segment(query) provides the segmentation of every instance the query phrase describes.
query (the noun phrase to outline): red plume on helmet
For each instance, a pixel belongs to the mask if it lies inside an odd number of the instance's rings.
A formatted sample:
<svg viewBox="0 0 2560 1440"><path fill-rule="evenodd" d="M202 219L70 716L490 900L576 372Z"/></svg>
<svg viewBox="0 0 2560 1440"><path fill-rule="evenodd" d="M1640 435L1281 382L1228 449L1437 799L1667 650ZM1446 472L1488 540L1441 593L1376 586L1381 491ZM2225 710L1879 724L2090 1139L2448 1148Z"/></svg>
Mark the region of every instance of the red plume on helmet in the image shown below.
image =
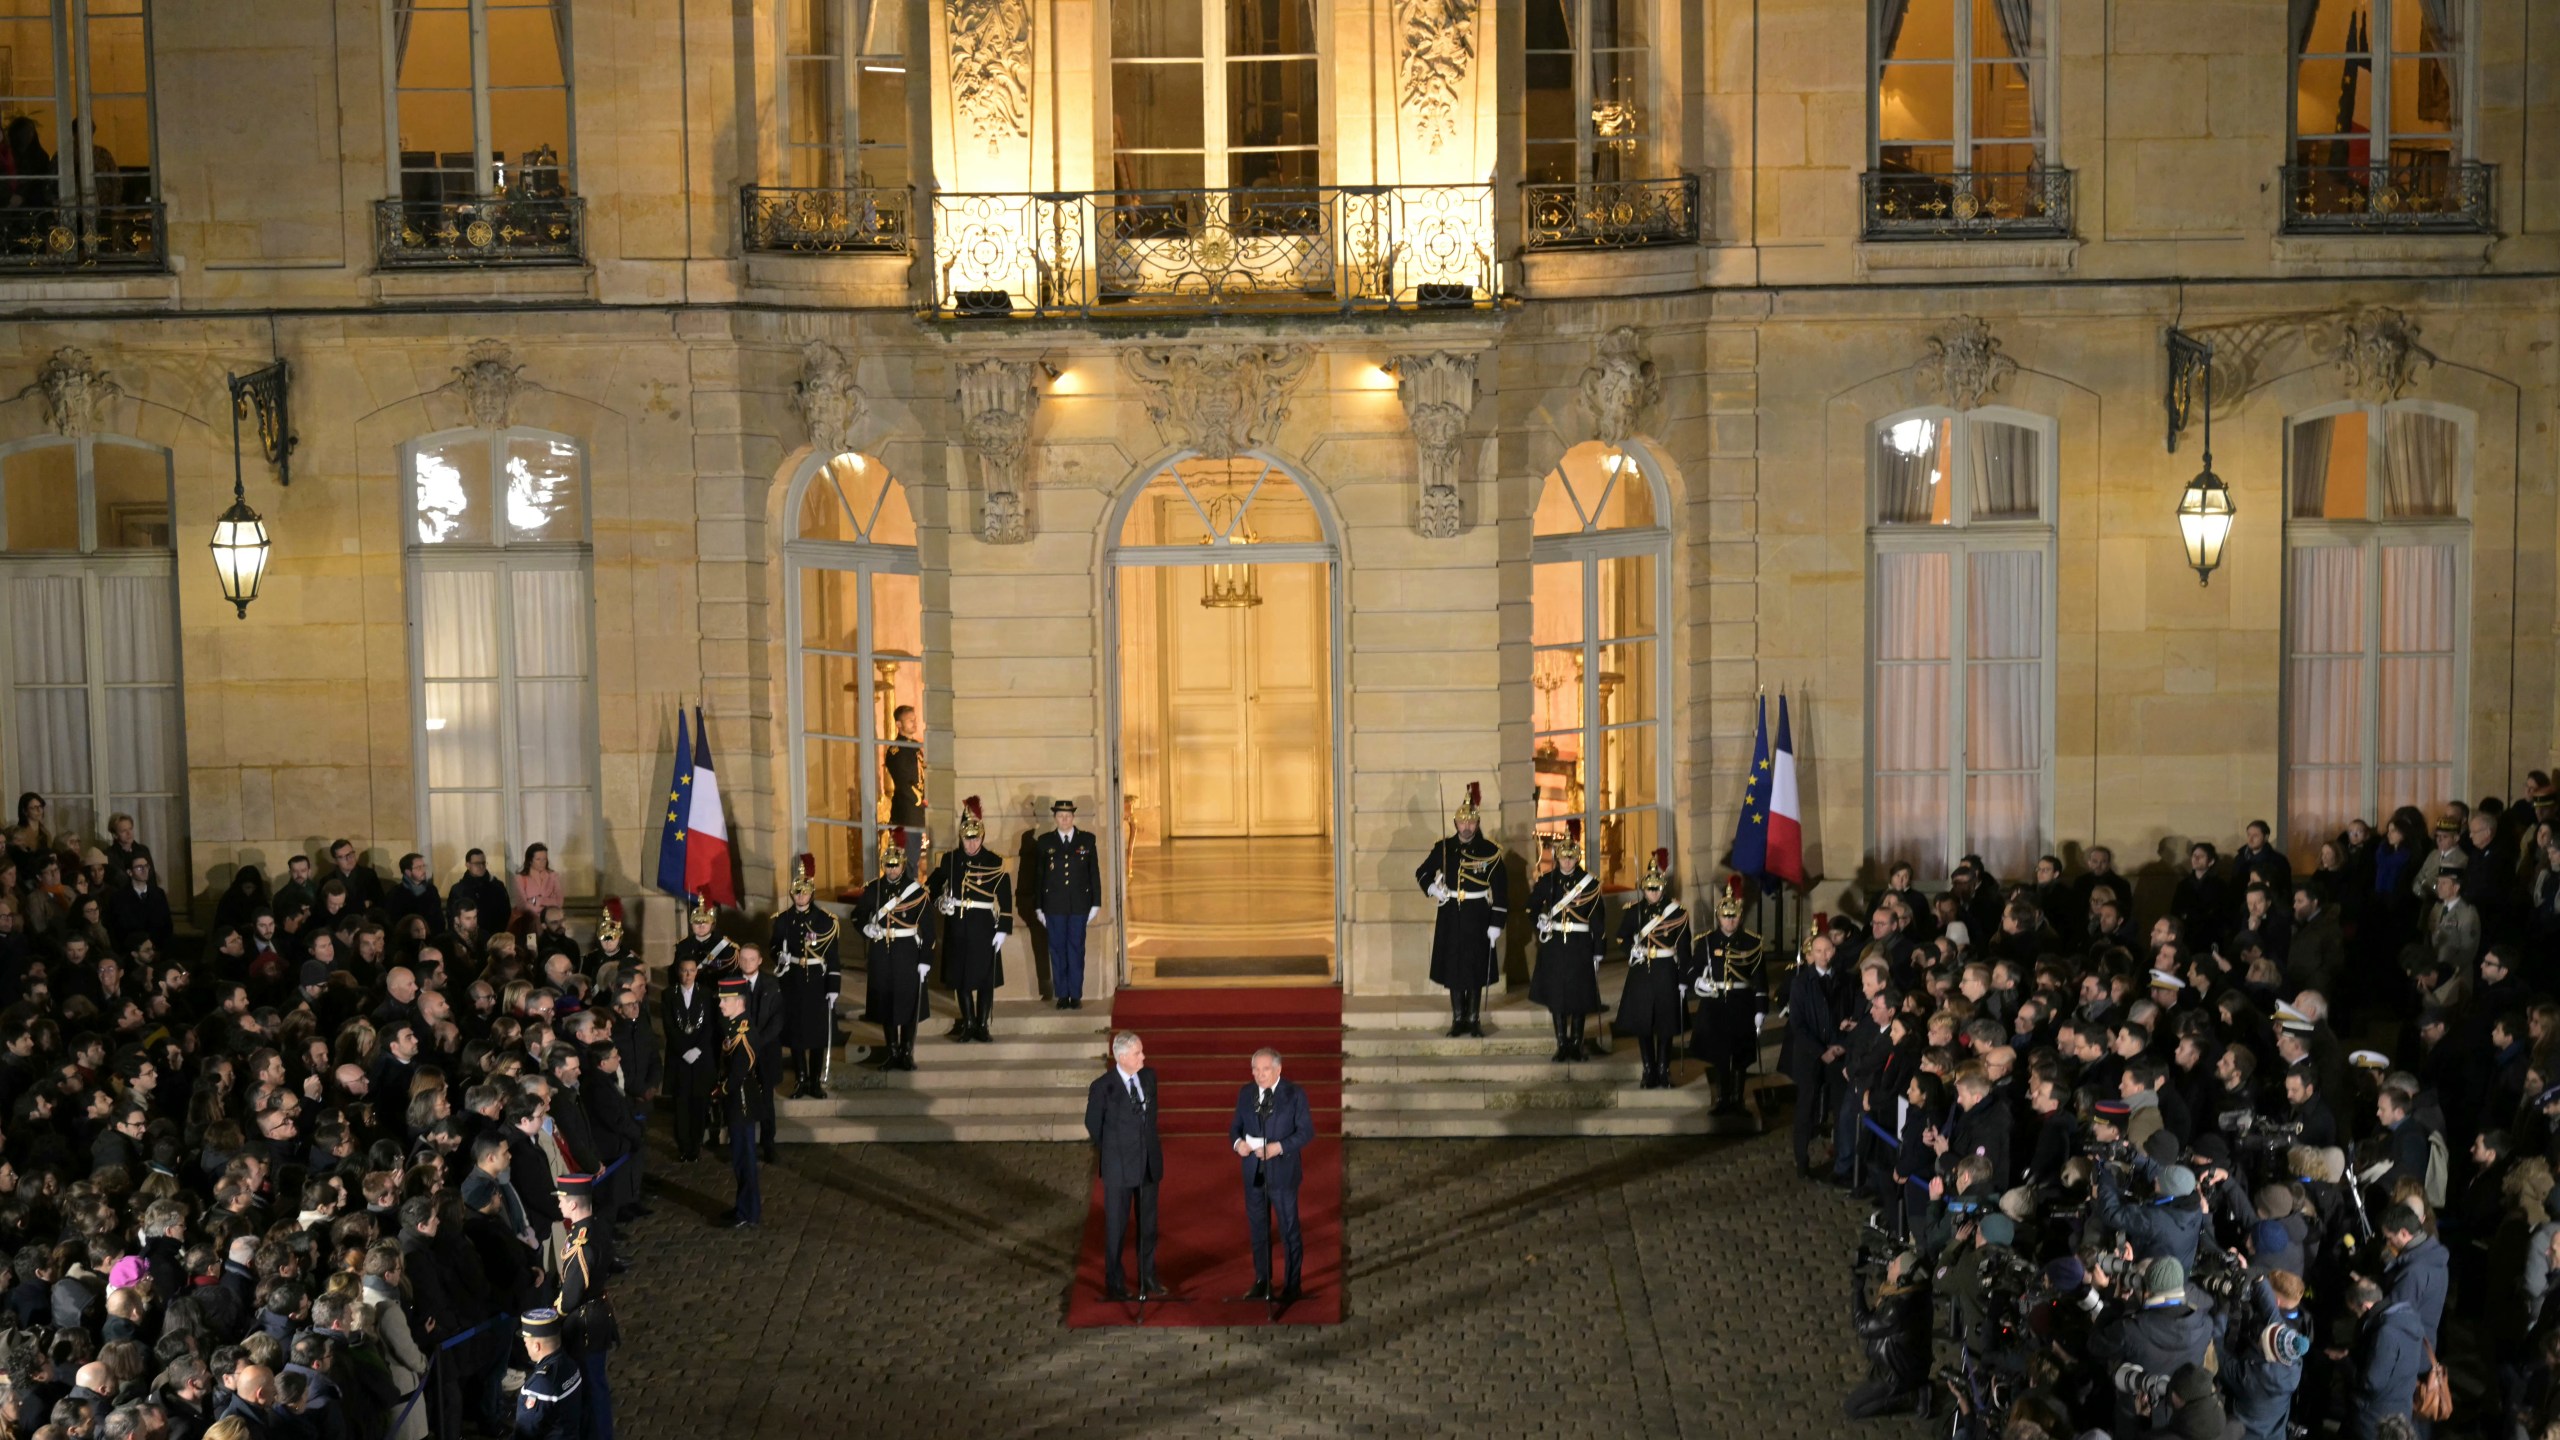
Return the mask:
<svg viewBox="0 0 2560 1440"><path fill-rule="evenodd" d="M902 854L908 845L907 833L904 826L893 826L889 833L891 844Z"/></svg>
<svg viewBox="0 0 2560 1440"><path fill-rule="evenodd" d="M1467 804L1471 809L1480 807L1481 803L1480 786L1479 782L1471 781L1466 785Z"/></svg>
<svg viewBox="0 0 2560 1440"><path fill-rule="evenodd" d="M1577 817L1569 817L1566 822L1566 832L1568 841L1578 848L1583 837L1584 829L1582 820Z"/></svg>
<svg viewBox="0 0 2560 1440"><path fill-rule="evenodd" d="M1738 874L1728 875L1725 887L1729 898L1738 901L1742 899L1744 894L1744 878Z"/></svg>
<svg viewBox="0 0 2560 1440"><path fill-rule="evenodd" d="M972 795L963 799L963 807L968 816L973 819L983 821L983 813L979 796Z"/></svg>

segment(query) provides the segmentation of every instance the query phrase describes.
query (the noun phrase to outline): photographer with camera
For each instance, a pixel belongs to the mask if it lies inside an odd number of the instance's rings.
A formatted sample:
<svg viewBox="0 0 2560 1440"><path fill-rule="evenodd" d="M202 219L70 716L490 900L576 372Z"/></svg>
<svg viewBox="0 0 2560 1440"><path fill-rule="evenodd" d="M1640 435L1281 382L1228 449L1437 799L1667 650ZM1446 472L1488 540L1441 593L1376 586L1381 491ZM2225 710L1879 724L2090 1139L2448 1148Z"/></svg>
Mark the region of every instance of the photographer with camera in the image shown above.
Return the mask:
<svg viewBox="0 0 2560 1440"><path fill-rule="evenodd" d="M1904 1250L1887 1263L1872 1305L1868 1300L1861 1271L1867 1263L1863 1256L1852 1258L1851 1293L1853 1327L1869 1361L1868 1377L1847 1396L1843 1411L1849 1419L1877 1418L1915 1407L1924 1419L1929 1412L1928 1377L1932 1355L1931 1296L1927 1276L1916 1253Z"/></svg>
<svg viewBox="0 0 2560 1440"><path fill-rule="evenodd" d="M2248 1305L2234 1308L2219 1347L2223 1378L2230 1388L2230 1418L2237 1432L2230 1440L2289 1440L2294 1397L2303 1380L2304 1362L2311 1348L2309 1317L2301 1310L2304 1288L2299 1274L2280 1268L2254 1278Z"/></svg>
<svg viewBox="0 0 2560 1440"><path fill-rule="evenodd" d="M2125 1237L2141 1260L2168 1258L2177 1261L2183 1271L2194 1264L2206 1217L2196 1201L2197 1176L2183 1164L2162 1167L2147 1154L2131 1160L2131 1169L2149 1182L2154 1192L2147 1201L2137 1203L2127 1198L2118 1166L2101 1164L2094 1178L2093 1219Z"/></svg>
<svg viewBox="0 0 2560 1440"><path fill-rule="evenodd" d="M2209 1309L2188 1294L2186 1265L2165 1255L2136 1270L2112 1264L2090 1265L2089 1280L2117 1312L2100 1323L2090 1338L2089 1353L2115 1380L2113 1431L2125 1435L2147 1427L2142 1384L2127 1382L2127 1368L2137 1369L2141 1378L2166 1378L2183 1366L2201 1363L2213 1338L2214 1326Z"/></svg>

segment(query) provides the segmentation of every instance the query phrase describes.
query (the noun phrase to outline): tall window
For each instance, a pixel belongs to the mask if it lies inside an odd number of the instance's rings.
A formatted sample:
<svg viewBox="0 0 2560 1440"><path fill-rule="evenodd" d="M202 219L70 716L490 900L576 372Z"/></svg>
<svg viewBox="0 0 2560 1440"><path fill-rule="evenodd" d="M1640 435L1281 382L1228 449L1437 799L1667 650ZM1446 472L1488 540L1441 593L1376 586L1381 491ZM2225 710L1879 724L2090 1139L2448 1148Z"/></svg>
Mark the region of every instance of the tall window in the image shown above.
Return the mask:
<svg viewBox="0 0 2560 1440"><path fill-rule="evenodd" d="M142 205L157 198L152 116L149 20L145 0L16 0L0 9L0 110L10 172L5 181L11 207L43 207L58 204Z"/></svg>
<svg viewBox="0 0 2560 1440"><path fill-rule="evenodd" d="M1526 19L1526 178L1531 184L1639 179L1652 116L1645 82L1649 39L1644 0L1531 0Z"/></svg>
<svg viewBox="0 0 2560 1440"><path fill-rule="evenodd" d="M186 877L185 756L171 528L171 471L166 451L111 437L37 441L0 454L0 609L0 674L9 694L0 722L10 794L32 789L48 797L55 833L100 838L111 813L129 813L169 876Z"/></svg>
<svg viewBox="0 0 2560 1440"><path fill-rule="evenodd" d="M2048 140L2050 78L2046 73L2048 0L1876 0L1873 38L1875 170L1887 175L1942 175L1964 171L2021 175L2040 167Z"/></svg>
<svg viewBox="0 0 2560 1440"><path fill-rule="evenodd" d="M531 842L545 843L570 895L596 892L598 775L591 633L593 584L583 453L575 440L534 429L450 431L412 443L405 458L410 490L409 597L415 675L421 846L439 875L454 873L474 845L518 857Z"/></svg>
<svg viewBox="0 0 2560 1440"><path fill-rule="evenodd" d="M392 0L385 12L393 83L389 118L400 198L421 202L459 201L501 194L531 198L563 196L573 191L568 0Z"/></svg>
<svg viewBox="0 0 2560 1440"><path fill-rule="evenodd" d="M1110 22L1111 140L1115 189L1122 191L1211 188L1306 189L1318 184L1320 66L1312 0L1112 0Z"/></svg>
<svg viewBox="0 0 2560 1440"><path fill-rule="evenodd" d="M904 57L905 0L787 0L781 9L783 76L778 89L784 184L800 188L902 187L908 184L906 63Z"/></svg>
<svg viewBox="0 0 2560 1440"><path fill-rule="evenodd" d="M2287 841L2305 859L2354 817L2379 824L2389 811L2412 804L2431 816L2456 796L2464 728L2471 416L2402 403L2386 407L2347 407L2294 421L2288 426L2285 735Z"/></svg>
<svg viewBox="0 0 2560 1440"><path fill-rule="evenodd" d="M2295 54L2294 163L2311 171L2301 202L2321 210L2363 210L2377 181L2412 195L2442 196L2449 183L2451 165L2467 151L2463 48L2470 11L2468 0L2292 0Z"/></svg>
<svg viewBox="0 0 2560 1440"><path fill-rule="evenodd" d="M1561 834L1566 817L1583 819L1588 863L1606 889L1634 888L1654 847L1668 844L1664 786L1669 770L1661 704L1669 690L1664 628L1669 542L1659 485L1636 453L1593 442L1575 446L1545 480L1533 522L1533 760L1539 829Z"/></svg>
<svg viewBox="0 0 2560 1440"><path fill-rule="evenodd" d="M793 528L786 546L793 811L823 894L849 893L867 882L884 825L907 825L910 855L927 845L923 729L922 614L916 530L904 487L875 458L847 453L808 462L788 499Z"/></svg>
<svg viewBox="0 0 2560 1440"><path fill-rule="evenodd" d="M1989 409L1960 414L1934 409L1898 416L1876 427L1871 450L1874 484L1869 765L1871 854L1888 863L1907 859L1923 875L1945 875L1954 857L1977 852L2000 877L2028 874L2049 830L2053 620L2051 507L2054 433L2049 421L2020 412Z"/></svg>

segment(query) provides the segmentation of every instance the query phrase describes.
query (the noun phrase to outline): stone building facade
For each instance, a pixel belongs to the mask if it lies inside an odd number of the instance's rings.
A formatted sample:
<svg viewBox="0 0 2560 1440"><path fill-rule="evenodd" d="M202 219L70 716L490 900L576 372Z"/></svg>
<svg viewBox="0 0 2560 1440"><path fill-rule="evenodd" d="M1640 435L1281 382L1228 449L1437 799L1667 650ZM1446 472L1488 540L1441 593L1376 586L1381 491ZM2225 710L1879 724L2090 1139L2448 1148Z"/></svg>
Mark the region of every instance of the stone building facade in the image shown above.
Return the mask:
<svg viewBox="0 0 2560 1440"><path fill-rule="evenodd" d="M1144 814L1126 709L1133 494L1198 461L1252 462L1306 498L1286 554L1320 577L1320 810L1339 978L1361 995L1424 990L1431 907L1409 878L1468 780L1515 854L1570 810L1612 830L1623 867L1660 843L1700 892L1733 830L1759 694L1790 701L1819 909L1891 853L1939 865L2001 828L1995 867L2103 839L2127 860L2264 815L2307 842L2344 812L2516 788L2554 747L2555 408L2560 385L2560 41L2513 5L2321 0L2370 24L2344 62L2321 4L1734 0L1382 0L1119 14L1090 0L700 0L157 4L147 14L148 137L61 159L70 98L39 112L60 185L22 189L6 240L0 624L18 637L8 786L148 798L175 826L201 914L234 869L350 835L377 857L547 840L598 897L650 890L678 714L707 717L750 905L771 904L800 851L865 852L887 807L811 841L824 658L808 654L814 543L851 543L913 594L912 655L877 634L843 658L917 710L924 810L937 847L963 794L1009 839L1074 797L1120 868ZM232 480L226 373L290 365L291 484L248 448L243 488L275 542L260 594L236 617L203 557ZM76 674L35 655L76 580L107 632L113 582L169 586L175 666L143 674L101 638ZM913 534L812 532L806 498L840 452L893 479ZM2207 419L2238 514L2221 566L2200 586L2173 516ZM1650 650L1540 615L1547 566L1638 595ZM1549 475L1599 464L1647 491L1642 514L1551 532ZM2358 120L2353 141L2313 135L2343 76L2443 90ZM2172 327L2213 345L2212 390L2177 435L2164 417ZM160 522L85 459L164 455L173 488ZM428 472L468 490L451 554L420 538ZM1899 73L1906 35L1960 76L1944 94ZM482 750L444 754L443 703L484 715ZM85 707L95 752L69 753L45 703ZM100 33L109 0L56 0L56 28ZM83 552L44 511L79 496L99 537ZM103 40L55 66L134 64ZM1116 892L1092 942L1118 954ZM1955 124L1957 165L1919 143ZM1626 760L1597 758L1632 715Z"/></svg>

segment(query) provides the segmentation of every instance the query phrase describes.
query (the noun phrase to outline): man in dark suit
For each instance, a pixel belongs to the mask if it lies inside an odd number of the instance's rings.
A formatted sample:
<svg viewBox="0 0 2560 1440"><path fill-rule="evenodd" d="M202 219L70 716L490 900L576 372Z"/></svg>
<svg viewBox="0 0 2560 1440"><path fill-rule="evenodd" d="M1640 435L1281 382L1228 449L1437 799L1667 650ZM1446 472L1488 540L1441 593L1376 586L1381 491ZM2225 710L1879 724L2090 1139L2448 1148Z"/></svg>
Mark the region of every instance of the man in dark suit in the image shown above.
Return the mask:
<svg viewBox="0 0 2560 1440"><path fill-rule="evenodd" d="M1803 962L1790 977L1783 1065L1795 1087L1793 1146L1800 1178L1815 1179L1810 1163L1810 1142L1823 1111L1841 1102L1845 1079L1837 1064L1846 1054L1846 1039L1841 1028L1842 988L1833 974L1834 943L1827 932L1809 938ZM1834 1156L1836 1170L1841 1157Z"/></svg>
<svg viewBox="0 0 2560 1440"><path fill-rule="evenodd" d="M1275 1049L1258 1049L1251 1058L1252 1082L1241 1088L1230 1132L1231 1147L1240 1158L1245 1204L1257 1278L1246 1299L1270 1299L1270 1221L1278 1218L1287 1269L1279 1300L1285 1305L1299 1298L1303 1249L1298 1204L1302 1172L1301 1151L1313 1138L1312 1115L1303 1089L1282 1077L1282 1061Z"/></svg>
<svg viewBox="0 0 2560 1440"><path fill-rule="evenodd" d="M1075 801L1060 798L1051 805L1056 830L1038 838L1035 903L1046 932L1054 1001L1060 1010L1080 1008L1084 985L1085 928L1099 913L1100 879L1096 837L1077 828Z"/></svg>
<svg viewBox="0 0 2560 1440"><path fill-rule="evenodd" d="M672 975L662 1000L663 1042L669 1100L674 1113L674 1135L678 1160L689 1162L697 1157L709 1119L710 1098L720 1070L722 1032L717 1022L716 1002L710 985L702 980L695 956L679 951L671 969Z"/></svg>
<svg viewBox="0 0 2560 1440"><path fill-rule="evenodd" d="M1134 1032L1121 1031L1111 1040L1112 1067L1090 1085L1084 1125L1097 1151L1106 1209L1105 1296L1112 1299L1130 1299L1122 1280L1121 1256L1131 1205L1137 1210L1139 1297L1150 1298L1169 1293L1154 1274L1157 1186L1163 1174L1163 1157L1156 1119L1157 1075L1146 1066L1142 1041Z"/></svg>
<svg viewBox="0 0 2560 1440"><path fill-rule="evenodd" d="M783 999L779 982L766 972L763 946L750 942L737 947L737 974L747 980L745 1004L757 1078L754 1118L758 1126L760 1155L765 1164L777 1160L774 1138L774 1094L782 1073Z"/></svg>

